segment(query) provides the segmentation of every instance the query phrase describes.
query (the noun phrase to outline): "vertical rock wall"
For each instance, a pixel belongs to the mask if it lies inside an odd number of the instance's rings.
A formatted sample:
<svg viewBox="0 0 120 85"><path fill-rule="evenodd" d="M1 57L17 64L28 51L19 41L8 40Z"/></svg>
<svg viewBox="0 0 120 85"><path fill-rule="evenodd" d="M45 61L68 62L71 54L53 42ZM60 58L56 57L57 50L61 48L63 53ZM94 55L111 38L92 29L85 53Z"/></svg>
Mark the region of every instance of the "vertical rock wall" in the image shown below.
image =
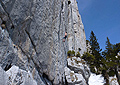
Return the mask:
<svg viewBox="0 0 120 85"><path fill-rule="evenodd" d="M67 53L68 49L72 49L76 51L77 52L79 47L80 49L81 47L81 55L85 49L85 40L84 42L85 36L83 29L84 30L78 10L76 2L76 0L71 0L71 4L69 6L68 4L68 0L0 0L0 24L4 22L5 22L6 28L4 29L0 28L0 48L1 46L0 55L0 65L3 69L7 71L8 70L14 65L18 66L21 69L32 72L34 73L34 69L36 75L32 77L37 81L37 85L40 85L42 80L45 84L56 84L60 85L65 83L64 69L67 64ZM62 43L62 39L65 33L66 30L68 33L68 38L69 39ZM78 31L75 33L76 29Z"/></svg>
<svg viewBox="0 0 120 85"><path fill-rule="evenodd" d="M76 0L71 0L71 4L69 6L69 10L68 15L69 13L69 19L68 17L69 21L68 24L69 22L68 33L68 42L69 50L75 50L75 52L80 52L80 54L84 54L82 53L86 52L86 38L83 24L81 19L81 15L79 13Z"/></svg>

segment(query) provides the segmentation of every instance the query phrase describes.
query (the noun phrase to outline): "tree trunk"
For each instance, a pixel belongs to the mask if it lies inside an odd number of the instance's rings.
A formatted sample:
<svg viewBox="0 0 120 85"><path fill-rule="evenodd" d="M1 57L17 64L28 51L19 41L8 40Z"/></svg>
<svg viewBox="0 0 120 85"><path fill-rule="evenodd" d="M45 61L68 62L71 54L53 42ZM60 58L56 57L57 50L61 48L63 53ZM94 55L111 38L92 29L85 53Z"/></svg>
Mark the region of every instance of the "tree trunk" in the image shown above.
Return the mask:
<svg viewBox="0 0 120 85"><path fill-rule="evenodd" d="M105 85L109 85L109 76L106 71L105 74L104 78L106 81Z"/></svg>
<svg viewBox="0 0 120 85"><path fill-rule="evenodd" d="M118 65L115 69L115 73L117 78L118 84L120 85L120 76L118 72Z"/></svg>

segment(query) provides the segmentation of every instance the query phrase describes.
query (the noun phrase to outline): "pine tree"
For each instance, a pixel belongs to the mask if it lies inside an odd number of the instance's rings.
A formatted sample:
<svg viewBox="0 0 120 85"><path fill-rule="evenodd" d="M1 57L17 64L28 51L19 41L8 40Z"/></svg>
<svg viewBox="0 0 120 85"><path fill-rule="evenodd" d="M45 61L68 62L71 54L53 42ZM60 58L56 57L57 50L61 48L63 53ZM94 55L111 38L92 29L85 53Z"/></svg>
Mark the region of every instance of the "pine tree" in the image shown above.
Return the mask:
<svg viewBox="0 0 120 85"><path fill-rule="evenodd" d="M94 64L97 69L97 74L100 70L100 65L102 62L101 63L102 58L101 53L100 53L102 49L100 49L100 47L96 37L93 31L91 31L90 39L90 43L92 52L92 55L96 57L95 58Z"/></svg>
<svg viewBox="0 0 120 85"><path fill-rule="evenodd" d="M94 65L95 57L91 54L87 52L83 54L82 59L84 59L87 63L89 65L91 72L96 73L94 67Z"/></svg>
<svg viewBox="0 0 120 85"><path fill-rule="evenodd" d="M118 44L115 44L113 48L114 49L114 53L113 51L114 55L117 55L117 56L113 58L113 62L115 63L114 66L115 74L117 78L117 80L119 84L120 85L120 79L119 75L120 75L118 72L120 70L118 70L120 66L120 55L118 55L116 54L120 53L120 43L116 43Z"/></svg>
<svg viewBox="0 0 120 85"><path fill-rule="evenodd" d="M112 65L111 65L111 61L112 61L112 51L114 50L112 48L113 48L113 45L110 42L109 38L107 36L106 47L105 48L107 49L105 51L102 52L103 56L105 58L105 61L103 62L104 65L103 65L103 68L102 68L102 75L104 76L104 78L106 80L106 84L105 85L109 85L109 73L113 74L114 75L113 73L115 72L112 72L111 67ZM112 73L111 72L112 72Z"/></svg>
<svg viewBox="0 0 120 85"><path fill-rule="evenodd" d="M92 53L95 57L95 55L100 55L100 51L103 49L100 49L100 47L95 35L93 32L94 31L91 31L90 40L90 42Z"/></svg>
<svg viewBox="0 0 120 85"><path fill-rule="evenodd" d="M115 46L111 44L109 38L107 36L106 47L105 54L107 67L110 69L113 69L116 65L118 63L114 62L116 61L116 57L114 57L118 54L115 53Z"/></svg>
<svg viewBox="0 0 120 85"><path fill-rule="evenodd" d="M107 36L106 47L106 51L105 49L106 53L106 59L110 61L112 57L113 47L113 46L110 42L109 38Z"/></svg>
<svg viewBox="0 0 120 85"><path fill-rule="evenodd" d="M108 75L103 77L106 79L106 84L108 84L109 77L107 76L112 76L116 75L119 85L120 83L120 79L118 77L118 67L120 66L120 62L119 61L120 57L118 56L116 56L119 51L120 47L120 43L115 45L112 45L110 42L109 38L107 37L106 45L106 49L103 53L105 58L104 66L105 70L104 68L103 72L104 70L103 75L105 74Z"/></svg>

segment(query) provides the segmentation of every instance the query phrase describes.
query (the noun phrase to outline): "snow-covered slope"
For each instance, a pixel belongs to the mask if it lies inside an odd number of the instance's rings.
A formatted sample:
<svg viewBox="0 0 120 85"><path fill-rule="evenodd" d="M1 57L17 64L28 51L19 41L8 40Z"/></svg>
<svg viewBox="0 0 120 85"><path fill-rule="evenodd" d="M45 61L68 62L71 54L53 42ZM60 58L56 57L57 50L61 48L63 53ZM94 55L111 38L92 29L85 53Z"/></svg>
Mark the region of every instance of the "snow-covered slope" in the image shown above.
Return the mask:
<svg viewBox="0 0 120 85"><path fill-rule="evenodd" d="M104 77L100 76L102 75L97 75L93 73L91 73L91 75L89 79L89 83L88 81L89 85L102 85L106 82L104 82Z"/></svg>
<svg viewBox="0 0 120 85"><path fill-rule="evenodd" d="M88 81L89 85L104 85L105 81L103 76L102 78L102 75L97 75L93 73L92 72L89 79L89 83ZM119 85L117 81L117 80L116 76L112 77L109 77L109 79L110 85Z"/></svg>
<svg viewBox="0 0 120 85"><path fill-rule="evenodd" d="M109 79L110 85L119 85L117 81L117 80L116 76L112 77L109 77Z"/></svg>

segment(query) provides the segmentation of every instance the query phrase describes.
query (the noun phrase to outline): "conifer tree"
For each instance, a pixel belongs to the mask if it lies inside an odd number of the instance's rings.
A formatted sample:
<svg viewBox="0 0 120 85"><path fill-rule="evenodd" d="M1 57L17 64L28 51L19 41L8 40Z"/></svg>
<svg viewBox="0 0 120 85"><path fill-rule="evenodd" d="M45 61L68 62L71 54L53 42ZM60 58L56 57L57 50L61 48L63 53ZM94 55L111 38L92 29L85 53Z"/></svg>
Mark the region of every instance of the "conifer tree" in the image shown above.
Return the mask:
<svg viewBox="0 0 120 85"><path fill-rule="evenodd" d="M119 84L120 85L120 79L119 75L120 75L118 71L119 71L120 65L120 43L116 43L118 44L115 44L113 48L114 50L113 51L114 55L118 55L114 57L113 56L114 67L113 65L115 73L115 74L117 78L117 80ZM118 54L119 52L119 56Z"/></svg>
<svg viewBox="0 0 120 85"><path fill-rule="evenodd" d="M101 53L100 53L102 49L100 49L100 47L96 37L93 31L91 31L90 38L90 42L92 53L93 56L95 56L95 59L94 64L97 69L97 72L100 71L99 67L100 69L100 65L102 62L101 63L102 58Z"/></svg>
<svg viewBox="0 0 120 85"><path fill-rule="evenodd" d="M105 58L104 66L105 70L104 68L103 72L104 70L103 75L105 74L108 75L103 77L107 80L106 83L106 84L110 83L107 81L109 81L109 77L107 76L112 76L116 75L119 85L120 83L120 79L118 77L118 68L120 65L120 60L119 62L120 56L117 56L117 54L119 51L120 47L120 43L115 45L112 45L110 42L109 38L107 37L106 45L106 49L103 53Z"/></svg>
<svg viewBox="0 0 120 85"><path fill-rule="evenodd" d="M106 69L109 69L110 72L110 68L111 69L115 68L113 67L116 66L117 63L114 61L116 61L116 57L114 57L118 54L116 54L114 48L115 50L115 46L111 44L109 38L107 36L106 47L105 54L106 60L106 64L108 68Z"/></svg>
<svg viewBox="0 0 120 85"><path fill-rule="evenodd" d="M106 47L106 51L105 49L106 53L106 59L110 61L112 57L113 47L113 46L110 42L109 38L107 36Z"/></svg>
<svg viewBox="0 0 120 85"><path fill-rule="evenodd" d="M111 68L112 65L110 64L112 60L112 54L113 48L112 50L113 46L110 42L109 38L107 36L106 47L105 46L106 50L102 52L103 56L104 58L105 56L105 61L103 62L104 64L102 70L102 76L103 74L105 81L106 79L106 85L109 85L109 74L111 71L112 73L111 75L113 74L114 75L113 73L115 73L113 72L112 71Z"/></svg>
<svg viewBox="0 0 120 85"><path fill-rule="evenodd" d="M100 49L100 47L95 35L93 31L91 31L90 40L90 42L92 53L94 56L97 55L95 56L100 55L100 51L103 49Z"/></svg>

